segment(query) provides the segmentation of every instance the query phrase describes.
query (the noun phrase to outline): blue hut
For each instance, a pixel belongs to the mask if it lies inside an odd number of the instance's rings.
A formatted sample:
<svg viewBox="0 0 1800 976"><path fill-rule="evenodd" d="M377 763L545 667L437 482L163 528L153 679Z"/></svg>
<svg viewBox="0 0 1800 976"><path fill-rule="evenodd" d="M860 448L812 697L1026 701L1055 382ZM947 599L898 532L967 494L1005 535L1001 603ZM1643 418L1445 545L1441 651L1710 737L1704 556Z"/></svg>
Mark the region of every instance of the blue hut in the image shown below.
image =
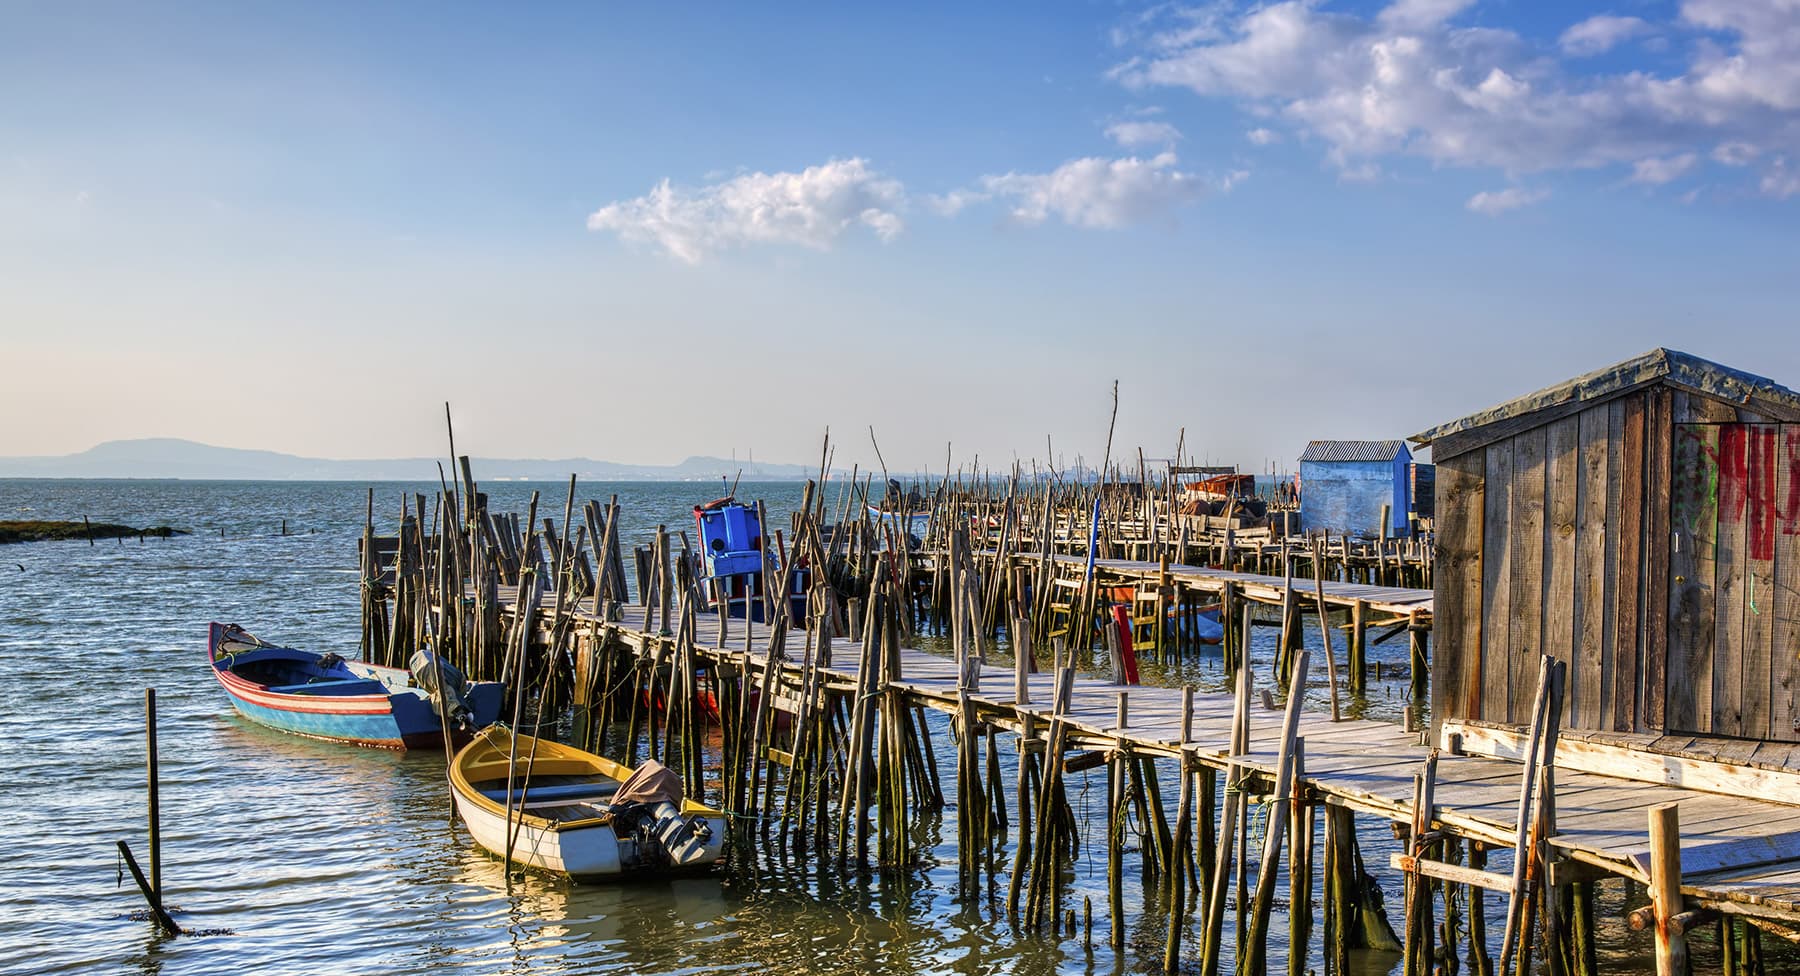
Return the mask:
<svg viewBox="0 0 1800 976"><path fill-rule="evenodd" d="M1410 508L1408 496L1410 452L1402 440L1313 440L1299 458L1301 491L1300 520L1302 532L1320 531L1366 537L1381 535L1381 506L1389 506L1387 536L1407 534Z"/></svg>

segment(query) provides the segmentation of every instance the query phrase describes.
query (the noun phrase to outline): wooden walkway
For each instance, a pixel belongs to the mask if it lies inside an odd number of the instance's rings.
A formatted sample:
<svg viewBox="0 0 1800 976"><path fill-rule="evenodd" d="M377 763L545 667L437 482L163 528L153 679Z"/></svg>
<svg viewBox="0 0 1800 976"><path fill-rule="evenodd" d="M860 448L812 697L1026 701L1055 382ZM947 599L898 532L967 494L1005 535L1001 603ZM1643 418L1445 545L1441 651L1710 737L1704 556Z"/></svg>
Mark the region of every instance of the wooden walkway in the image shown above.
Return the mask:
<svg viewBox="0 0 1800 976"><path fill-rule="evenodd" d="M1800 795L1792 805L1629 780L1559 767L1556 776L1556 846L1568 859L1649 883L1648 810L1657 805L1680 802L1683 890L1703 905L1800 926ZM1417 735L1392 724L1367 720L1331 721L1326 713L1304 711L1299 732L1305 743L1304 781L1327 800L1396 822L1411 822L1413 781L1428 753ZM1115 685L1083 674L1075 683L1071 707L1061 718L1074 729L1071 749L1108 747L1122 737L1139 752L1178 757L1183 692L1181 688ZM1514 840L1522 765L1486 757L1441 755L1437 771L1435 824L1455 834L1510 848ZM1222 769L1233 761L1273 776L1283 713L1255 707L1250 718L1252 749L1238 758L1225 754L1234 701L1228 695L1195 694L1192 751L1199 762ZM1015 702L1013 669L986 666L971 699L980 719L1016 732L1028 713L1040 734L1052 717L1053 675L1028 676L1029 704ZM956 664L945 656L906 647L898 683L918 704L949 713L957 708ZM732 620L721 648L716 615L698 616L696 644L709 657L762 669L769 628L752 623L746 652L744 620ZM605 636L640 651L671 639L645 629L645 609L627 604L618 622L600 623L584 608L575 612L584 629L596 626ZM859 666L857 645L839 639L826 674L838 690L855 689ZM1315 664L1307 701L1320 706L1326 694L1322 665ZM1397 591L1391 606L1416 606L1419 593L1429 606L1429 591ZM1127 696L1128 726L1116 727L1118 695ZM789 631L788 647L804 642L804 632ZM1215 581L1246 576L1200 571ZM1340 592L1385 589L1339 584ZM512 594L503 588L501 596L510 612Z"/></svg>
<svg viewBox="0 0 1800 976"><path fill-rule="evenodd" d="M1373 610L1404 616L1417 611L1429 618L1433 608L1434 590L1383 586L1327 580L1323 584L1325 603L1346 610L1360 601ZM1212 594L1222 593L1227 583L1237 584L1244 595L1259 602L1280 603L1290 582L1283 577L1172 563L1167 569L1171 579L1188 588ZM1110 575L1139 581L1154 582L1160 578L1161 566L1158 562L1110 558L1095 559L1096 569ZM1299 596L1310 599L1315 595L1315 584L1312 578L1296 576L1291 584ZM1041 553L1015 552L1008 557L1017 565L1033 565L1042 559ZM1086 556L1057 553L1052 557L1058 564L1086 566ZM919 564L928 567L936 552L920 554ZM991 559L994 553L990 550L979 554L983 559Z"/></svg>

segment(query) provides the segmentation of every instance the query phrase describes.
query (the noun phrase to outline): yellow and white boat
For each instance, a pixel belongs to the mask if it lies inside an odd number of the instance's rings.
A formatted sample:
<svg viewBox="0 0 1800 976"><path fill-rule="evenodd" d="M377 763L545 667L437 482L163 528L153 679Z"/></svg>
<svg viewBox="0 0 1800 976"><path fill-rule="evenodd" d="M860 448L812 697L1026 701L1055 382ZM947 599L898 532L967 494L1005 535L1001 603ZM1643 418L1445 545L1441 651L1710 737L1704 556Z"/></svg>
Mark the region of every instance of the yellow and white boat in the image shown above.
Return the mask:
<svg viewBox="0 0 1800 976"><path fill-rule="evenodd" d="M703 870L720 860L726 829L724 812L683 797L679 776L652 760L634 769L565 744L513 733L494 725L455 755L449 777L457 809L478 844L498 855L541 870L565 874L579 881L598 881Z"/></svg>

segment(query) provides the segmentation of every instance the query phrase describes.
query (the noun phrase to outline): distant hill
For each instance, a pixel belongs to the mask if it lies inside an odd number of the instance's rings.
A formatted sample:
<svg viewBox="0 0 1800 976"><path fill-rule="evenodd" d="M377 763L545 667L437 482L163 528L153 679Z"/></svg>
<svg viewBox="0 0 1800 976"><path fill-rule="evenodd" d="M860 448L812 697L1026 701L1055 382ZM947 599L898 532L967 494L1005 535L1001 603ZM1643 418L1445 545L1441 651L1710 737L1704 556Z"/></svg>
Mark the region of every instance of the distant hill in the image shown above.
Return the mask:
<svg viewBox="0 0 1800 976"><path fill-rule="evenodd" d="M182 439L150 438L105 442L81 453L50 457L0 457L0 477L188 479L211 480L437 481L439 458L340 460L301 457L276 452L218 447ZM545 459L471 458L476 480L564 480L572 474L583 480L603 481L622 480L712 480L736 477L741 469L743 480L802 480L816 475L818 469L803 465L736 462L714 457L691 457L675 465L634 465L583 458Z"/></svg>

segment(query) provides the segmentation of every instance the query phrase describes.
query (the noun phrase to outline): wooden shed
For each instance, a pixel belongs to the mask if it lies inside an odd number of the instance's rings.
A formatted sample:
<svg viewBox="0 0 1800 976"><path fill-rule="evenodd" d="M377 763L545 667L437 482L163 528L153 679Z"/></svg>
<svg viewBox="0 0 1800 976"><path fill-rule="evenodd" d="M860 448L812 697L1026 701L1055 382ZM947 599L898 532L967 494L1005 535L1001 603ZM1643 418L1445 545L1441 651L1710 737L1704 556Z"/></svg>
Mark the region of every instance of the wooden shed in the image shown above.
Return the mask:
<svg viewBox="0 0 1800 976"><path fill-rule="evenodd" d="M1432 713L1441 742L1446 724L1502 727L1528 724L1540 651L1568 663L1563 728L1609 734L1592 738L1656 750L1793 763L1800 730L1800 395L1771 381L1660 347L1638 357L1418 434L1411 440L1431 447L1437 467Z"/></svg>

